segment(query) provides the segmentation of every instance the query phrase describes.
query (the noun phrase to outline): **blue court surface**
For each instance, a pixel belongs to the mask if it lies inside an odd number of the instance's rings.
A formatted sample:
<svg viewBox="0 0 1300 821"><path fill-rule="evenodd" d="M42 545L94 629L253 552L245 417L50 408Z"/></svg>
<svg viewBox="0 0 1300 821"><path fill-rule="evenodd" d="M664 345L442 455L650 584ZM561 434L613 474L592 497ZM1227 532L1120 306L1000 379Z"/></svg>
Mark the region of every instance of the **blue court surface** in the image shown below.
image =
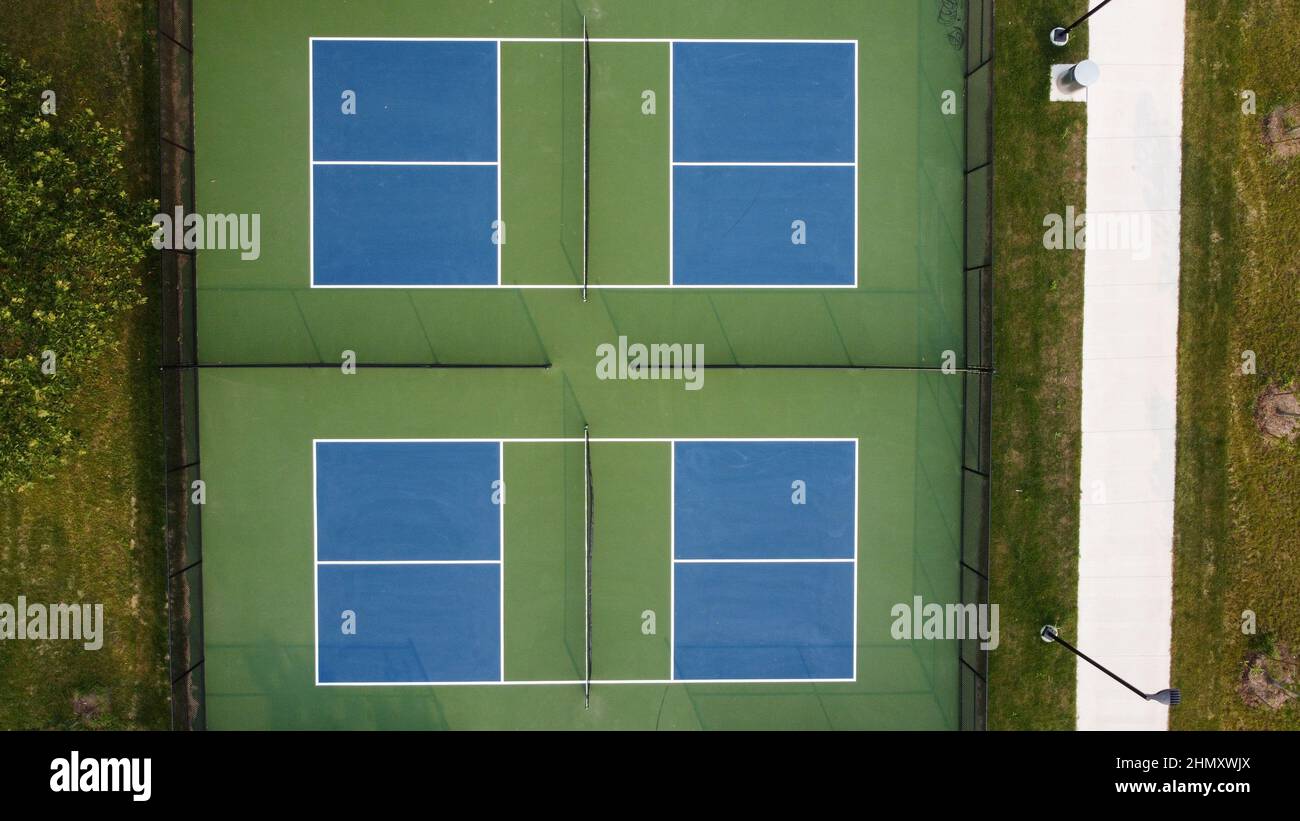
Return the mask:
<svg viewBox="0 0 1300 821"><path fill-rule="evenodd" d="M678 42L673 44L672 206L672 281L674 285L843 287L856 285L857 253L857 110L856 43Z"/></svg>
<svg viewBox="0 0 1300 821"><path fill-rule="evenodd" d="M401 41L317 40L312 43L313 160L320 161L403 161L496 162L497 117L497 44L493 41ZM344 92L355 94L355 113L343 113Z"/></svg>
<svg viewBox="0 0 1300 821"><path fill-rule="evenodd" d="M832 563L680 563L675 564L674 677L680 680L757 680L854 679L854 565L851 561Z"/></svg>
<svg viewBox="0 0 1300 821"><path fill-rule="evenodd" d="M429 283L495 285L497 280L497 246L491 242L491 226L497 212L497 172L493 166L444 166L316 165L315 170L315 284L320 285L423 285Z"/></svg>
<svg viewBox="0 0 1300 821"><path fill-rule="evenodd" d="M495 41L382 41L313 39L311 51L312 145L312 283L314 287L496 286L499 282L500 251L492 236L500 215L500 170L498 70L500 45Z"/></svg>
<svg viewBox="0 0 1300 821"><path fill-rule="evenodd" d="M502 630L502 506L493 502L502 477L502 445L498 442L388 442L316 441L315 467L318 676L319 683L387 683L495 681L500 677ZM347 630L350 613L355 630Z"/></svg>
<svg viewBox="0 0 1300 821"><path fill-rule="evenodd" d="M853 441L711 441L674 443L673 492L674 679L689 680L780 680L853 679L855 672L857 442Z"/></svg>
<svg viewBox="0 0 1300 821"><path fill-rule="evenodd" d="M852 43L709 42L705 43L678 42L673 45L673 121L674 161L709 163L854 163L855 157L856 46Z"/></svg>
<svg viewBox="0 0 1300 821"><path fill-rule="evenodd" d="M674 283L682 285L853 285L854 279L855 219L855 171L852 167L680 166L674 167ZM797 219L804 224L804 243L792 243L792 225Z"/></svg>
<svg viewBox="0 0 1300 821"><path fill-rule="evenodd" d="M730 441L678 442L674 454L675 556L679 559L851 559L855 553L856 443L852 441Z"/></svg>
<svg viewBox="0 0 1300 821"><path fill-rule="evenodd" d="M321 561L441 561L499 560L501 549L501 506L493 503L494 484L501 478L501 444L492 442L321 442L316 443L317 558Z"/></svg>
<svg viewBox="0 0 1300 821"><path fill-rule="evenodd" d="M318 567L318 682L323 683L404 683L498 681L501 673L500 564L483 564L367 565L325 565ZM344 632L349 614L354 619L355 633Z"/></svg>

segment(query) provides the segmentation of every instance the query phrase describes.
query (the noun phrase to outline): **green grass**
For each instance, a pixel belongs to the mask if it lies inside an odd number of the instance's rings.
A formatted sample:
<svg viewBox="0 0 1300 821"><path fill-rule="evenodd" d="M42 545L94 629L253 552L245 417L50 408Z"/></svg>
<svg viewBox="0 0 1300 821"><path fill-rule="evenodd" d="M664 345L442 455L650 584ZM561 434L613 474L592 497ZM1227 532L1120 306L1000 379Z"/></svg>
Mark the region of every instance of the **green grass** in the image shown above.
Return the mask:
<svg viewBox="0 0 1300 821"><path fill-rule="evenodd" d="M1077 593L1083 279L1083 251L1044 250L1042 220L1049 213L1063 214L1068 204L1081 213L1085 204L1084 142L1087 116L1083 105L1048 102L1049 65L1086 57L1086 40L1078 30L1064 50L1049 45L1046 34L1054 23L1075 18L1086 5L1080 2L998 4L995 17L994 234L994 346L997 375L994 379L990 601L1000 606L1002 645L990 654L989 725L991 729L1073 729L1075 720L1075 665L1072 657L1037 638L1043 623L1057 624L1068 637L1074 633Z"/></svg>
<svg viewBox="0 0 1300 821"><path fill-rule="evenodd" d="M1183 690L1183 704L1171 714L1171 726L1182 729L1300 729L1300 706L1293 702L1277 712L1245 706L1237 693L1250 638L1241 633L1241 613L1248 609L1257 613L1259 629L1294 649L1300 646L1300 546L1295 525L1300 503L1300 445L1264 439L1255 428L1252 413L1256 397L1267 383L1295 384L1300 367L1300 158L1272 160L1261 138L1263 117L1276 106L1300 104L1300 41L1278 33L1300 30L1300 7L1286 0L1235 0L1189 3L1184 91L1183 172L1173 655L1173 680ZM1240 375L1241 353L1253 349L1259 362L1257 375ZM1257 114L1243 115L1241 91L1252 90L1257 98Z"/></svg>
<svg viewBox="0 0 1300 821"><path fill-rule="evenodd" d="M0 653L0 728L115 727L166 728L169 723L159 388L157 373L159 337L156 277L147 262L139 273L149 303L122 318L117 349L100 358L94 371L84 374L75 419L83 437L83 451L55 476L22 493L0 495L0 600L13 604L19 594L40 602L103 602L107 632L103 649L91 652L75 642L11 642ZM0 44L52 76L60 108L88 107L127 136L125 162L133 196L154 197L157 192L157 78L153 38L155 4L149 0L79 1L61 4L57 13L43 0L5 0L0 5ZM101 702L97 717L84 721L73 711L73 699L91 696Z"/></svg>

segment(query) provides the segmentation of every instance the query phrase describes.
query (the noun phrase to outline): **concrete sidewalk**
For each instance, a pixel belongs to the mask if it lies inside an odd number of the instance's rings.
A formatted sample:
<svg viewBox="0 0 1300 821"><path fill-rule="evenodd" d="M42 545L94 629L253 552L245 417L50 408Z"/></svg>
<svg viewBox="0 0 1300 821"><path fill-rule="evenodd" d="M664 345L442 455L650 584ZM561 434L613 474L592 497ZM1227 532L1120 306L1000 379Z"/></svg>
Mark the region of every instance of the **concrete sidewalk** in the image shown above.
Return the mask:
<svg viewBox="0 0 1300 821"><path fill-rule="evenodd" d="M1082 396L1081 508L1077 646L1141 689L1152 692L1170 686L1175 421L1184 13L1184 0L1117 0L1089 20L1090 58L1101 67L1101 81L1088 90L1087 175L1088 248L1085 259ZM1167 729L1169 708L1143 701L1082 661L1077 672L1078 729ZM1101 224L1109 217L1115 242L1102 249Z"/></svg>

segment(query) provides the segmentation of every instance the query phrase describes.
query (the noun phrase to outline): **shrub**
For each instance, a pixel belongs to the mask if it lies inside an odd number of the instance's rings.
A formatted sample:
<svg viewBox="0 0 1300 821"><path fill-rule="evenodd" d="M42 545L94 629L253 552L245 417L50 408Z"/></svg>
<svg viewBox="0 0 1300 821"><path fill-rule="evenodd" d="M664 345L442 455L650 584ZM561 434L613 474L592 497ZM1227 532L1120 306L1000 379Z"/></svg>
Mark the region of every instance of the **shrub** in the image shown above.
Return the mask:
<svg viewBox="0 0 1300 821"><path fill-rule="evenodd" d="M76 435L69 410L74 391L98 355L114 345L118 317L144 299L138 280L138 266L147 252L153 202L135 201L125 192L121 134L97 121L90 109L46 115L41 112L42 92L52 87L49 78L0 50L0 490L25 488L76 453ZM42 371L45 350L54 353L54 374Z"/></svg>

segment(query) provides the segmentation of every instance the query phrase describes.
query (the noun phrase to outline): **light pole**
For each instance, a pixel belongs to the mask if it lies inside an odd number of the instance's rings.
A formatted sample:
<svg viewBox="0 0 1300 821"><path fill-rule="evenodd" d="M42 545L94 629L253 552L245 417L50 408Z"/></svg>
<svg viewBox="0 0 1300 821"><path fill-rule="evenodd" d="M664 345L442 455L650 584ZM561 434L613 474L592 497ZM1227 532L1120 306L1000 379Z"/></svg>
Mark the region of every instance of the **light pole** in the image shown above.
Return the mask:
<svg viewBox="0 0 1300 821"><path fill-rule="evenodd" d="M1105 6L1109 4L1113 0L1104 0L1101 3L1067 26L1058 26L1053 28L1049 34L1049 38L1053 45L1060 47L1066 45L1069 39L1069 32Z"/></svg>
<svg viewBox="0 0 1300 821"><path fill-rule="evenodd" d="M1050 643L1054 642L1060 644L1078 657L1083 659L1115 680L1134 693L1148 701L1154 701L1167 706L1175 706L1179 704L1181 699L1180 689L1165 689L1153 694L1147 694L1132 685L1068 643L1060 637L1056 627L1046 624L1039 633L1042 640Z"/></svg>

